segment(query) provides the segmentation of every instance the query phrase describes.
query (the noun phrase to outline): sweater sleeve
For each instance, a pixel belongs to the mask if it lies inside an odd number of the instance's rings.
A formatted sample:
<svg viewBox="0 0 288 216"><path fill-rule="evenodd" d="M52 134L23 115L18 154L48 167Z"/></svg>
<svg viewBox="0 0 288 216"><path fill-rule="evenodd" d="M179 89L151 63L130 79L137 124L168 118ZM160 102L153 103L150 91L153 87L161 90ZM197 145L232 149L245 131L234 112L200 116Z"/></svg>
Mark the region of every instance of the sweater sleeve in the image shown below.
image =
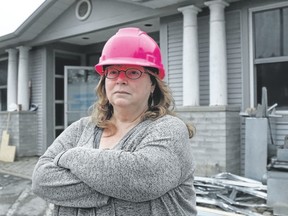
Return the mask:
<svg viewBox="0 0 288 216"><path fill-rule="evenodd" d="M47 201L57 205L73 207L99 207L107 204L109 197L102 194L94 190L86 184L69 170L65 168L56 166L54 162L55 158L64 152L76 146L84 126L82 122L78 121L69 126L53 143L40 158L34 169L32 180L32 189L34 193Z"/></svg>
<svg viewBox="0 0 288 216"><path fill-rule="evenodd" d="M68 169L85 183L99 192L109 196L133 202L141 202L151 200L160 197L172 189L177 187L181 182L182 170L182 165L179 158L186 154L182 152L190 151L188 133L186 127L183 122L175 118L169 121L155 121L154 126L149 126L141 140L137 139L139 143L136 143L136 149L132 152L120 150L103 150L82 148L82 147L70 149L61 156L59 162L59 166L64 167ZM181 161L186 161L182 157Z"/></svg>

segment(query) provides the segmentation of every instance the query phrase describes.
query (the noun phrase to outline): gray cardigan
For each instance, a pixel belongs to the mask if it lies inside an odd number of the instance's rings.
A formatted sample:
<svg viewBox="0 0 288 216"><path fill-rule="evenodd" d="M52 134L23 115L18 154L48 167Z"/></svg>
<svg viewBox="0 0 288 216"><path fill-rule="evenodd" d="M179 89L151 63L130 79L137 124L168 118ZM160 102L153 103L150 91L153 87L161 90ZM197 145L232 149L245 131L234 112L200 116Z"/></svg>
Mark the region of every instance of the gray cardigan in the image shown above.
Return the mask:
<svg viewBox="0 0 288 216"><path fill-rule="evenodd" d="M193 150L188 137L188 131L185 124L178 118L167 115L155 121L147 120L140 123L125 135L119 143L111 150L102 150L95 148L95 134L102 131L91 122L88 116L72 124L60 135L40 158L34 170L32 181L33 192L47 201L55 204L54 215L65 216L83 215L116 216L169 216L191 216L196 215L196 200L193 182L194 163L192 157Z"/></svg>

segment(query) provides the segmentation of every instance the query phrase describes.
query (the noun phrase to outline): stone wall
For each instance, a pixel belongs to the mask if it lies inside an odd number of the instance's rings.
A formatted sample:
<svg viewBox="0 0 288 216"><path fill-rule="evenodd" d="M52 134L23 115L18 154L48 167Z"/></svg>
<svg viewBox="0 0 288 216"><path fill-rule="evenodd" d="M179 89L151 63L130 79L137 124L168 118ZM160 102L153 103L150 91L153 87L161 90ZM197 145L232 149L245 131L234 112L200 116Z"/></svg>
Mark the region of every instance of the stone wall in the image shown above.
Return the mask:
<svg viewBox="0 0 288 216"><path fill-rule="evenodd" d="M191 123L196 127L196 135L191 140L191 144L195 147L194 155L196 166L196 175L203 176L210 176L222 172L228 172L239 175L240 173L240 145L241 147L240 136L240 107L224 106L212 106L206 107L200 106L202 107L185 107L177 108L176 113L185 121Z"/></svg>
<svg viewBox="0 0 288 216"><path fill-rule="evenodd" d="M8 132L10 137L9 140L9 145L16 146L16 157L33 156L37 155L37 112L21 111L19 112L10 112L10 120L8 126ZM0 112L0 132L2 138L2 132L7 129L7 124L9 112Z"/></svg>

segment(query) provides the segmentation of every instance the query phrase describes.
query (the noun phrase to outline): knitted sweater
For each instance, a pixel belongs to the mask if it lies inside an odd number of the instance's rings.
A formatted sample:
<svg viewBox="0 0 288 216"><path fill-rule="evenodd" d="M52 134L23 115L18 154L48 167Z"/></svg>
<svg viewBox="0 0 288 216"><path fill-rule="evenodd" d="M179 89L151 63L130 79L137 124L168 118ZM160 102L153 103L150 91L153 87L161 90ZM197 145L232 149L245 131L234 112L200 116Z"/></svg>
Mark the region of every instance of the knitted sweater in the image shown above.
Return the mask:
<svg viewBox="0 0 288 216"><path fill-rule="evenodd" d="M196 215L196 200L193 182L194 163L192 157L193 150L189 141L187 128L179 118L168 115L154 121L150 120L143 121L129 131L113 149L98 149L97 144L101 136L101 130L93 124L88 116L72 124L60 135L40 158L34 170L32 181L33 192L55 206L54 211L54 216L83 216L87 215L112 216L192 216Z"/></svg>

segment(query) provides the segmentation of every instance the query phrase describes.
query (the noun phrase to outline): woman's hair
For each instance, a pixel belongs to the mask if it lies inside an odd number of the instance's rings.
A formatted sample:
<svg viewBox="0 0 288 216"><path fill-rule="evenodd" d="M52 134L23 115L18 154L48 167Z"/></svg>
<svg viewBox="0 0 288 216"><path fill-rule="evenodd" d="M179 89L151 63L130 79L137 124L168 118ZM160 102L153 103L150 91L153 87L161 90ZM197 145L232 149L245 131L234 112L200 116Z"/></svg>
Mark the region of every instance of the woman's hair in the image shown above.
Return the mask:
<svg viewBox="0 0 288 216"><path fill-rule="evenodd" d="M148 100L148 109L143 115L141 120L143 121L149 119L155 120L167 114L175 116L177 114L173 111L175 106L174 101L170 90L166 84L156 76L151 74L157 74L158 70L154 68L146 67L145 66L145 70L149 73L152 85L156 85L154 91L150 96ZM105 82L106 79L105 76L101 76L100 80L96 88L96 92L98 96L98 101L94 104L92 112L92 121L99 127L105 129L109 128L111 136L116 132L116 128L114 124L110 120L113 114L113 106L110 104L106 95ZM187 128L189 133L189 138L193 137L195 133L195 128L191 125L186 123Z"/></svg>

